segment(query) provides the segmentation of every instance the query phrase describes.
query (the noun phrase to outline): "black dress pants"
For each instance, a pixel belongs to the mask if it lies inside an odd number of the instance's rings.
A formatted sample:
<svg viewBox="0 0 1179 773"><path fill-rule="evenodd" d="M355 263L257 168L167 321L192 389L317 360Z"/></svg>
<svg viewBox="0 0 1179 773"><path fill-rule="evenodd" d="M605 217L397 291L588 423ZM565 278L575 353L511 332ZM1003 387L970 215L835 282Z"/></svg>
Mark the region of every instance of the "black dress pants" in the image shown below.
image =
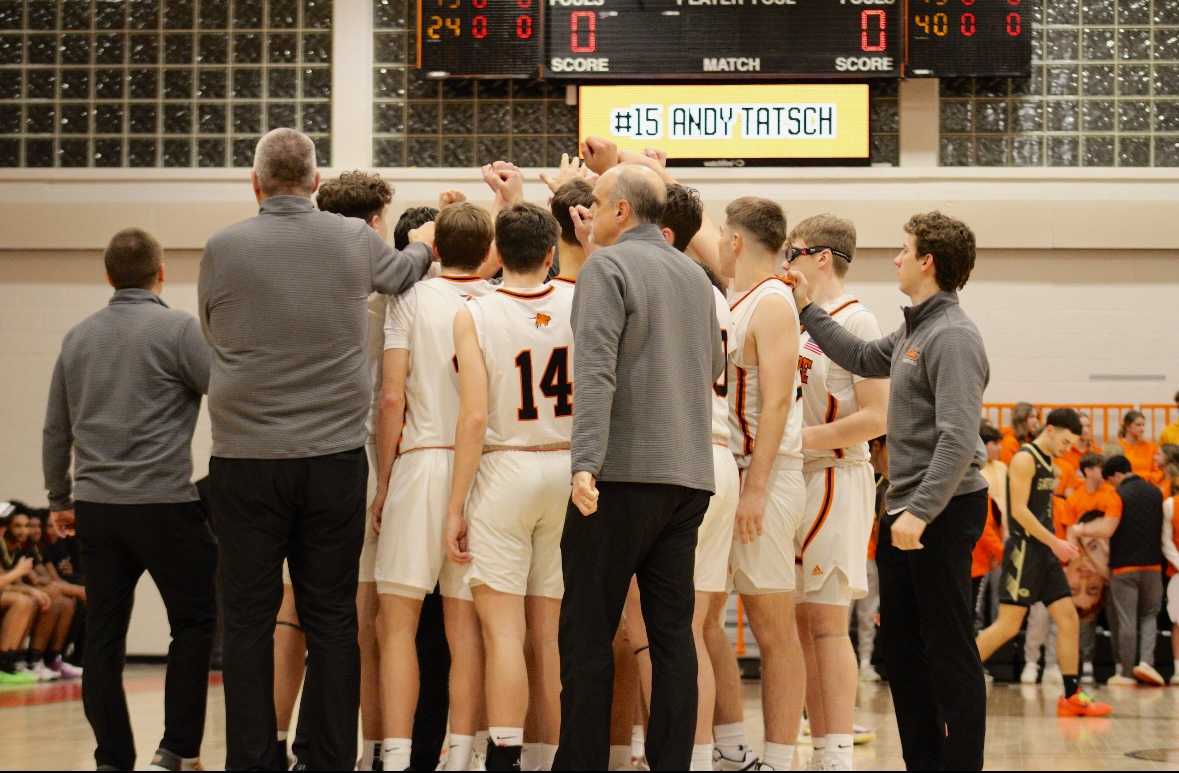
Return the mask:
<svg viewBox="0 0 1179 773"><path fill-rule="evenodd" d="M419 665L420 689L413 724L410 769L416 771L432 771L437 768L447 736L449 705L449 674L451 659L444 625L442 597L437 587L424 599L415 641Z"/></svg>
<svg viewBox="0 0 1179 773"><path fill-rule="evenodd" d="M982 533L987 513L986 490L952 498L943 512L926 528L921 539L923 550L901 551L891 543L891 527L898 516L888 514L881 519L877 552L881 601L880 644L895 708L904 759L908 770L982 770L986 723L986 695L984 674L974 637L971 575L972 551Z"/></svg>
<svg viewBox="0 0 1179 773"><path fill-rule="evenodd" d="M586 517L570 502L561 544L565 592L560 616L559 638L562 684L560 741L553 770L607 770L614 667L612 642L619 623L632 577L637 574L653 669L652 702L646 748L651 770L687 770L690 766L697 711L697 663L691 627L694 605L694 557L698 532L711 496L707 491L662 484L599 482L599 509Z"/></svg>
<svg viewBox="0 0 1179 773"><path fill-rule="evenodd" d="M211 509L221 552L219 580L224 616L223 672L226 708L227 769L285 769L286 763L276 737L276 720L273 699L273 633L282 596L282 562L288 558L299 620L306 636L308 656L302 703L293 750L301 765L317 770L350 770L356 762L360 670L356 605L359 559L363 542L368 461L363 448L320 457L275 460L212 458L210 464Z"/></svg>
<svg viewBox="0 0 1179 773"><path fill-rule="evenodd" d="M86 573L87 615L82 684L84 711L96 737L95 764L133 771L136 759L135 746L123 685L127 635L137 584L146 570L159 590L167 611L171 637L165 687L164 736L158 746L183 757L198 757L204 732L210 658L216 621L215 576L218 548L199 503L136 505L104 504L76 501L76 529Z"/></svg>

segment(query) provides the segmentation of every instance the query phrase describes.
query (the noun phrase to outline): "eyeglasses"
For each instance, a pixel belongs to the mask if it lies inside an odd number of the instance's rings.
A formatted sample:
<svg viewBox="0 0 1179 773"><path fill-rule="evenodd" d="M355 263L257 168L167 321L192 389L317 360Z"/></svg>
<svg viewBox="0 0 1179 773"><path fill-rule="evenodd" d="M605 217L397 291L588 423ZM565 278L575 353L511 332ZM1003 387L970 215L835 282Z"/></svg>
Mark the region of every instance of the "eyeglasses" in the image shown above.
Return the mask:
<svg viewBox="0 0 1179 773"><path fill-rule="evenodd" d="M832 254L841 257L850 263L852 260L851 256L837 250L822 246L818 246L805 248L799 248L792 246L787 246L785 253L787 263L792 263L799 257L804 254L809 255L820 253L826 250L830 250Z"/></svg>

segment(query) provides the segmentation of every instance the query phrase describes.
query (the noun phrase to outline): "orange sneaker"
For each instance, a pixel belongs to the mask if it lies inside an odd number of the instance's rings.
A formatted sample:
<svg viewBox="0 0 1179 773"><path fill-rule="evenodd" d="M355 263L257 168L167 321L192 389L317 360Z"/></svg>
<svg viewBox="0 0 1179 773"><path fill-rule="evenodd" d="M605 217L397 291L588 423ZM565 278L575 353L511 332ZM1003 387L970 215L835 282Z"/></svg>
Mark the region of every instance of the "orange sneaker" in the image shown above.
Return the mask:
<svg viewBox="0 0 1179 773"><path fill-rule="evenodd" d="M1090 696L1079 690L1075 695L1068 698L1061 696L1058 701L1057 715L1061 717L1101 717L1109 715L1112 711L1112 705L1093 700Z"/></svg>

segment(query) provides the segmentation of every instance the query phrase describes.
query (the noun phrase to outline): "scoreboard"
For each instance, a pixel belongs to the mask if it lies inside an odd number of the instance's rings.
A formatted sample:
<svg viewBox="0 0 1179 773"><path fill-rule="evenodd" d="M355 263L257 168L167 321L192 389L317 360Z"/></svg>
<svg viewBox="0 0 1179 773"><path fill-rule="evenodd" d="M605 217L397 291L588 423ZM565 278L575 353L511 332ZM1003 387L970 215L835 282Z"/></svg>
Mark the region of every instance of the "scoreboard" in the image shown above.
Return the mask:
<svg viewBox="0 0 1179 773"><path fill-rule="evenodd" d="M899 6L847 4L809 0L662 0L549 0L544 74L549 77L576 75L579 79L596 78L741 77L896 77L900 75L902 33Z"/></svg>
<svg viewBox="0 0 1179 773"><path fill-rule="evenodd" d="M1019 76L1031 73L1031 0L418 0L417 65L429 77L570 78L578 81L808 79L863 79L920 76Z"/></svg>

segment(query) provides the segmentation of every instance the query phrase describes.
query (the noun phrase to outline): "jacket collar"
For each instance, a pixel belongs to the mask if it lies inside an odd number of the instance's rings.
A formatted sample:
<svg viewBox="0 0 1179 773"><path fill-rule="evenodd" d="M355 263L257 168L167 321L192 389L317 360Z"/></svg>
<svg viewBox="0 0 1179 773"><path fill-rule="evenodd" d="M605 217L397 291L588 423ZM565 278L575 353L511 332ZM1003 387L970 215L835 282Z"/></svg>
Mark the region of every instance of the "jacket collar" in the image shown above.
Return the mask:
<svg viewBox="0 0 1179 773"><path fill-rule="evenodd" d="M259 213L284 213L310 211L315 209L314 205L310 198L293 195L280 195L267 198L261 203Z"/></svg>
<svg viewBox="0 0 1179 773"><path fill-rule="evenodd" d="M116 290L110 300L108 305L123 303L155 303L168 308L167 304L155 293L149 290L143 289L129 288L125 289Z"/></svg>
<svg viewBox="0 0 1179 773"><path fill-rule="evenodd" d="M616 244L631 240L652 241L662 244L667 244L659 227L654 224L641 224L630 229L619 236L615 243Z"/></svg>
<svg viewBox="0 0 1179 773"><path fill-rule="evenodd" d="M911 336L922 323L945 310L959 305L957 293L953 291L941 291L919 305L903 308L907 334Z"/></svg>

